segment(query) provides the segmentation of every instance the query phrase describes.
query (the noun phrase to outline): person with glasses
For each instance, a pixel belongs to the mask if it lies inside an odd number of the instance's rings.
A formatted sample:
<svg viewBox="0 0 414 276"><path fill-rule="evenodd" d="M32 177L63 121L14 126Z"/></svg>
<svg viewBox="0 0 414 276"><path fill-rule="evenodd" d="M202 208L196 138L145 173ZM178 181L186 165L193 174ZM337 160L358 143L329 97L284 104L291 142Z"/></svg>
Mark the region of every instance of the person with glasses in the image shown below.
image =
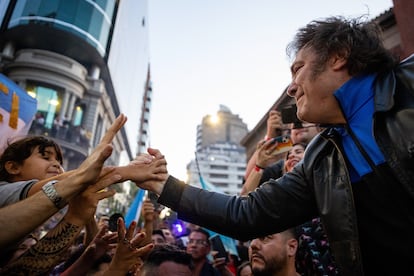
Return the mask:
<svg viewBox="0 0 414 276"><path fill-rule="evenodd" d="M207 257L209 254L211 249L209 240L210 234L204 229L199 228L193 230L189 235L187 244L186 248L186 252L191 255L194 266L194 275L198 276L211 275L217 275L217 276L221 275L218 270L216 270L210 262Z"/></svg>

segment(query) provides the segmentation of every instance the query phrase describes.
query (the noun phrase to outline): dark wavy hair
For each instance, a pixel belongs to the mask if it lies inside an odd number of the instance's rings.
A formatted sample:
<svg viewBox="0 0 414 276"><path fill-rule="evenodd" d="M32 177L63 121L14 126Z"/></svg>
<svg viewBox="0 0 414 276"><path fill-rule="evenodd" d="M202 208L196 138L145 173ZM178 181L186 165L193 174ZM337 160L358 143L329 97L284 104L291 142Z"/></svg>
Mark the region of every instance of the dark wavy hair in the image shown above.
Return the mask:
<svg viewBox="0 0 414 276"><path fill-rule="evenodd" d="M380 26L373 21L367 21L362 17L347 19L338 15L337 17L330 17L323 20L316 20L312 21L304 27L299 29L293 40L286 48L287 55L291 58L297 54L302 48L309 48L315 52L318 57L316 61L316 73L322 71L326 63L334 54L347 59L347 63L348 73L352 76L374 73L380 74L388 71L396 66L399 60L388 50L384 47L381 35L383 34Z"/></svg>
<svg viewBox="0 0 414 276"><path fill-rule="evenodd" d="M49 138L42 136L29 136L9 144L3 153L0 158L0 180L9 181L10 175L5 168L5 164L9 161L13 161L19 164L23 164L24 160L26 160L32 153L34 149L38 146L40 154L44 154L46 148L51 147L55 148L56 154L56 158L62 166L63 162L63 156L62 151L59 145L53 140Z"/></svg>

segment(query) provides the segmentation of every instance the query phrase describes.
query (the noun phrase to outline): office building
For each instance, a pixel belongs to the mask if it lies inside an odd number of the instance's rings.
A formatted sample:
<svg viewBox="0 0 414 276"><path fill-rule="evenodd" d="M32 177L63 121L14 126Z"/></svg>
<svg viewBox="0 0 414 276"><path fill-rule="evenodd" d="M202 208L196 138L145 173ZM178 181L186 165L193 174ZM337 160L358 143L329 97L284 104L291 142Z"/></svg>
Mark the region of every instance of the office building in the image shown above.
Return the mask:
<svg viewBox="0 0 414 276"><path fill-rule="evenodd" d="M208 183L212 184L218 191L229 194L238 194L241 188L246 165L245 147L240 146L240 141L248 132L247 126L238 115L233 114L228 107L221 105L216 115L208 115L203 118L201 124L197 126L197 138L196 158L187 165L188 179L190 185L211 189L208 187L204 187L200 180L200 176Z"/></svg>

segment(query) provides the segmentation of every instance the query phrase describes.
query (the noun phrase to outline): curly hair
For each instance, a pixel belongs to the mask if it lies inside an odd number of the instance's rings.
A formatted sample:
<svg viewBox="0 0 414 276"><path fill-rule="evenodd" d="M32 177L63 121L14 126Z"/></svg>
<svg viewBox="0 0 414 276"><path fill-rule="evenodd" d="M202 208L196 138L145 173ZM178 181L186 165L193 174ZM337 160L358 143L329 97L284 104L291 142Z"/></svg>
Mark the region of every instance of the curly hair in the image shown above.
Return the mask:
<svg viewBox="0 0 414 276"><path fill-rule="evenodd" d="M287 46L286 50L288 57L293 57L302 49L307 48L311 49L316 53L318 57L316 61L316 72L322 71L326 63L334 54L347 59L347 65L348 73L352 76L375 73L381 74L393 68L397 65L399 60L388 50L384 47L381 35L383 34L380 26L373 21L363 21L364 17L349 19L339 16L335 17L330 17L323 20L316 20L312 21L304 27L299 29L292 42Z"/></svg>
<svg viewBox="0 0 414 276"><path fill-rule="evenodd" d="M49 138L42 136L29 136L9 144L3 153L0 158L0 180L5 181L9 181L10 175L5 168L6 162L13 161L19 164L23 164L24 160L26 160L32 153L35 148L39 146L39 152L43 155L47 147L53 147L56 152L56 158L62 166L63 162L63 156L62 151L60 147L56 142Z"/></svg>

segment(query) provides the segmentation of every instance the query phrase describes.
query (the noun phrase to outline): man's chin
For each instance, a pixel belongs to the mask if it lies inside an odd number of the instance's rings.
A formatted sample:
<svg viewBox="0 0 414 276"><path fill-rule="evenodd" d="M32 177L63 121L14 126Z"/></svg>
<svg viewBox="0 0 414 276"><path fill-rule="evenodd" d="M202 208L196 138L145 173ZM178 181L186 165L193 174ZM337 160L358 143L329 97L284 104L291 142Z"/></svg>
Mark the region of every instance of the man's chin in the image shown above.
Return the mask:
<svg viewBox="0 0 414 276"><path fill-rule="evenodd" d="M252 267L252 271L253 275L258 276L268 276L271 274L267 273L269 272L263 269L265 268L261 266L259 267Z"/></svg>

